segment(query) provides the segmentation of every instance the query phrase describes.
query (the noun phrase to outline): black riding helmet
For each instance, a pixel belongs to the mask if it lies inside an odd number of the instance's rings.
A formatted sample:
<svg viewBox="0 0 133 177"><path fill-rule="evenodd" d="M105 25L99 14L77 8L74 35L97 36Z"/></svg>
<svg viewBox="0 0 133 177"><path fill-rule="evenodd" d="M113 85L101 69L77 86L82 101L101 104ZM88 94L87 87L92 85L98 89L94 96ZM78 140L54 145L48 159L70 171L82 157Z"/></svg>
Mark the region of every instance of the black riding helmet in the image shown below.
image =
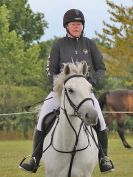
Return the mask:
<svg viewBox="0 0 133 177"><path fill-rule="evenodd" d="M79 10L77 9L71 9L67 11L64 15L63 20L63 25L65 29L66 27L66 26L69 22L73 22L78 21L82 23L84 28L85 21L83 13Z"/></svg>

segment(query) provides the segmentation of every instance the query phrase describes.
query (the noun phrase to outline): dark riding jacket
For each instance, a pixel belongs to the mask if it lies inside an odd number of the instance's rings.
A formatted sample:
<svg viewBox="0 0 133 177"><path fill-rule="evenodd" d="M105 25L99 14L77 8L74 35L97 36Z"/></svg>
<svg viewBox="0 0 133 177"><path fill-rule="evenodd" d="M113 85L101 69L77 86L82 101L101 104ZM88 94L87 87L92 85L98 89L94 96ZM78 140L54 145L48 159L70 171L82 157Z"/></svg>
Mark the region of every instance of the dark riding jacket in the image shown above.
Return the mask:
<svg viewBox="0 0 133 177"><path fill-rule="evenodd" d="M101 80L103 79L105 71L105 66L103 62L103 58L100 52L94 42L88 38L84 37L76 38L71 38L67 36L60 39L54 44L50 54L48 65L46 70L47 70L48 77L51 83L53 84L53 76L59 74L61 71L63 64L63 63L74 62L79 61L77 62L86 61L89 66L89 77L87 78L89 82L91 82L94 87L98 86Z"/></svg>

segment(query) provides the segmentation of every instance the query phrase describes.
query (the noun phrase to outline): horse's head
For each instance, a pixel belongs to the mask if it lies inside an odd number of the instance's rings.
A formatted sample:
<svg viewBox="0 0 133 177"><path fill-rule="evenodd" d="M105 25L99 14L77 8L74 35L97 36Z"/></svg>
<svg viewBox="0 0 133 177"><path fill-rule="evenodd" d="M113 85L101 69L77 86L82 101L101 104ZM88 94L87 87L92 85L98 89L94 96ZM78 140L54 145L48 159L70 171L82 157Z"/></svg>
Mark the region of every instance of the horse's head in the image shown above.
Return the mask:
<svg viewBox="0 0 133 177"><path fill-rule="evenodd" d="M94 103L92 97L91 99L92 89L92 85L86 80L86 76L88 73L88 67L85 61L81 63L69 63L65 65L63 70L59 76L55 79L55 84L54 89L57 94L61 96L61 106L67 113L70 118L70 116L72 117L77 116L83 120L88 125L93 125L97 123L98 117L97 112L94 107Z"/></svg>

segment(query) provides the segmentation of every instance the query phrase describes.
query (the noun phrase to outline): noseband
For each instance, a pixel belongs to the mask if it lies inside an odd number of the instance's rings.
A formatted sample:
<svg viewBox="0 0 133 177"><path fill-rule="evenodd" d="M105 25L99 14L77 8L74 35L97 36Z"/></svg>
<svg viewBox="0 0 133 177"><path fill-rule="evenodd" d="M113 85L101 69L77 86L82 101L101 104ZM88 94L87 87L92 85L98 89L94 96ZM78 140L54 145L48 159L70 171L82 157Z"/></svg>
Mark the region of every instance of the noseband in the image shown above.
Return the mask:
<svg viewBox="0 0 133 177"><path fill-rule="evenodd" d="M74 111L74 116L76 112L76 115L78 115L78 111L80 107L81 107L83 103L89 100L90 101L91 100L94 106L94 100L91 98L86 98L81 101L78 105L75 105L72 101L69 96L66 87L64 91L65 91L65 94L69 102L69 103L73 109ZM72 78L76 77L81 78L79 77L86 79L83 75L73 75L71 76L65 80L64 84L65 86L66 82Z"/></svg>

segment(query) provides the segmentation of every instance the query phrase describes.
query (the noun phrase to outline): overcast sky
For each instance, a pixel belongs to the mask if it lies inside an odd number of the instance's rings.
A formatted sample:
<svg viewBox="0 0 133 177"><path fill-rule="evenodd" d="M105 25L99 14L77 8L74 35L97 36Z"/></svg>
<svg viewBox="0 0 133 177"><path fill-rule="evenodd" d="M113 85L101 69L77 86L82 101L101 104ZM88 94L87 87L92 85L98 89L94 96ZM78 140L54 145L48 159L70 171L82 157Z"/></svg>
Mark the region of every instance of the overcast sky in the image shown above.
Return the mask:
<svg viewBox="0 0 133 177"><path fill-rule="evenodd" d="M95 31L102 33L103 21L109 22L109 13L107 12L108 8L108 7L105 0L57 0L27 0L30 5L31 9L35 12L40 12L44 13L45 17L45 19L48 23L48 27L50 27L45 31L45 35L42 38L42 40L46 40L51 39L55 36L56 36L60 37L65 35L66 34L65 30L62 25L63 17L64 13L68 10L74 8L76 8L82 11L85 17L85 22L86 20L85 27L85 35L90 38L96 37L95 36ZM132 6L133 2L132 0L114 0L112 1L119 5L122 4L128 6Z"/></svg>

